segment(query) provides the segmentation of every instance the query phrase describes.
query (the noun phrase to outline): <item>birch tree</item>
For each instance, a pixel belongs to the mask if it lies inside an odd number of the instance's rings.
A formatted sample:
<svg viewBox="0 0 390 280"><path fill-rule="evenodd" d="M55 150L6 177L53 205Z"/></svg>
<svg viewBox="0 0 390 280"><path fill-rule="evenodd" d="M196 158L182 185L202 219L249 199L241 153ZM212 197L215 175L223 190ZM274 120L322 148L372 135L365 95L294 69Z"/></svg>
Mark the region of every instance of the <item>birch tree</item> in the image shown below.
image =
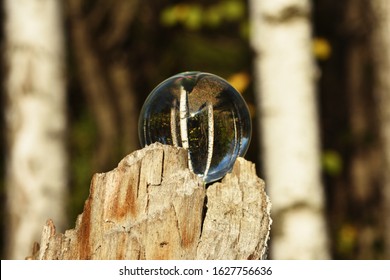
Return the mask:
<svg viewBox="0 0 390 280"><path fill-rule="evenodd" d="M372 6L372 9L375 22L372 40L372 48L375 61L375 76L374 89L376 97L377 97L380 110L379 115L379 121L381 134L384 159L385 164L383 170L384 177L383 194L383 213L385 232L385 258L390 258L390 172L390 78L390 2L386 0L375 0L370 2Z"/></svg>
<svg viewBox="0 0 390 280"><path fill-rule="evenodd" d="M5 85L7 101L6 116L7 144L7 170L6 177L8 220L8 259L23 259L30 253L33 242L39 239L42 226L49 217L55 220L61 229L64 225L65 217L64 213L66 197L66 168L65 133L66 124L65 109L64 49L64 39L62 27L61 8L61 1L51 0L5 0L5 61L8 72Z"/></svg>
<svg viewBox="0 0 390 280"><path fill-rule="evenodd" d="M251 41L255 54L254 60L259 128L262 132L262 162L264 162L265 179L273 206L272 214L274 223L271 239L271 259L325 259L329 257L327 242L327 231L323 213L324 197L320 175L320 149L316 102L316 73L311 48L311 26L310 17L311 11L310 0L250 0L251 24Z"/></svg>

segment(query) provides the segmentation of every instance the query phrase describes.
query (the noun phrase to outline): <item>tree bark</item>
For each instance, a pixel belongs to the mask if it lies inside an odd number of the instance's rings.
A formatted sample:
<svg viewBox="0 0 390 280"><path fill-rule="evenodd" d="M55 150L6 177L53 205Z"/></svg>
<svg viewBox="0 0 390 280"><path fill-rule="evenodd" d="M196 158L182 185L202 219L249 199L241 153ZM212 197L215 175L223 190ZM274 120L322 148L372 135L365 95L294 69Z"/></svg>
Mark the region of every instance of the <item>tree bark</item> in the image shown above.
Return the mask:
<svg viewBox="0 0 390 280"><path fill-rule="evenodd" d="M271 250L271 259L323 259L329 257L327 242L326 225L323 212L324 196L321 182L320 149L315 92L315 78L316 74L311 46L311 27L310 20L311 8L308 0L265 0L261 1L251 0L250 5L252 28L251 42L255 53L254 62L256 81L256 89L259 118L259 128L262 132L263 161L265 169L265 177L270 186L269 192L273 205L273 213L275 220Z"/></svg>
<svg viewBox="0 0 390 280"><path fill-rule="evenodd" d="M264 190L264 182L256 176L254 164L239 157L231 173L226 175L222 181L211 185L206 188L202 180L188 169L187 152L181 148L177 148L156 143L125 157L119 164L117 168L107 173L95 174L91 183L90 194L85 204L83 213L78 217L75 228L62 233L56 233L54 224L50 219L44 227L40 244L33 252L33 259L219 259L261 259L266 257L271 222L270 213L270 202Z"/></svg>
<svg viewBox="0 0 390 280"><path fill-rule="evenodd" d="M375 62L374 86L374 90L379 106L379 121L382 144L384 162L383 171L384 182L383 187L383 222L385 230L384 242L385 244L385 259L390 259L390 171L390 88L390 49L390 31L390 2L385 0L376 0L370 2L372 9L375 22L374 25L372 41L372 49Z"/></svg>
<svg viewBox="0 0 390 280"><path fill-rule="evenodd" d="M354 242L358 246L353 255L358 259L376 259L374 245L381 237L382 233L377 223L382 223L382 217L377 209L378 205L377 198L382 166L380 146L376 138L377 132L377 106L375 106L372 85L372 76L367 69L371 69L370 51L369 40L370 31L375 29L372 25L372 14L367 12L370 8L371 2L363 0L349 0L345 2L343 33L345 53L345 86L338 85L345 90L348 106L346 112L349 118L349 131L350 135L348 155L345 159L349 183L342 191L346 193L349 201L345 201L345 196L338 191L334 195L341 197L339 205L344 209L334 209L338 220L342 222L344 229L347 218L353 225L358 233ZM338 232L344 232L340 227L340 222L332 221ZM354 213L349 218L340 213ZM357 215L364 208L364 217Z"/></svg>
<svg viewBox="0 0 390 280"><path fill-rule="evenodd" d="M66 90L64 70L65 53L64 48L64 36L60 1L16 0L4 0L5 10L5 61L7 65L6 92L6 98L7 170L6 175L7 205L9 224L7 240L7 258L14 259L22 259L28 254L32 244L40 235L42 223L46 221L46 214L50 212L60 229L66 224L65 208L67 195L67 157L65 141L66 125Z"/></svg>

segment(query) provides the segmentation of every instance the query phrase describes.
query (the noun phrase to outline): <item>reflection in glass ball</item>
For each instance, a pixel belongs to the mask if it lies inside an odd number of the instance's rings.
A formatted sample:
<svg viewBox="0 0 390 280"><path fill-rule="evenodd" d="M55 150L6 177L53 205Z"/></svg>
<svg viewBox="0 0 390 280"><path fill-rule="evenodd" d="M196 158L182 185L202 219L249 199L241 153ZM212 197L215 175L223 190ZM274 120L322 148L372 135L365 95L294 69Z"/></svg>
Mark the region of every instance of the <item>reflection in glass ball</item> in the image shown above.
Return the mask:
<svg viewBox="0 0 390 280"><path fill-rule="evenodd" d="M141 111L139 121L139 135L142 147L157 142L182 147L188 150L189 168L207 183L218 180L231 170L237 157L245 155L251 138L251 119L246 103L240 94L225 80L215 75L201 72L184 72L171 77L159 84L150 94L146 100Z"/></svg>

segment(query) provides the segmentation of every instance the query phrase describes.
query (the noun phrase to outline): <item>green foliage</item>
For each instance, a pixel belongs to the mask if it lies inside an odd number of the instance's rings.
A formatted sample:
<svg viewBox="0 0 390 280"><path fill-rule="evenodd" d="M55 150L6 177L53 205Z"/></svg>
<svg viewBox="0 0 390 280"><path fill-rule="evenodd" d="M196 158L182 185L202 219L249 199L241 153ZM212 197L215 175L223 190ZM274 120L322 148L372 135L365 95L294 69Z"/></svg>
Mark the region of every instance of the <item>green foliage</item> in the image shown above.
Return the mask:
<svg viewBox="0 0 390 280"><path fill-rule="evenodd" d="M170 27L177 25L181 25L190 30L198 30L203 27L214 28L219 28L223 23L230 22L238 22L245 21L245 1L239 0L226 0L224 1L220 1L216 4L207 7L192 3L181 3L166 7L161 13L160 18L161 23L165 26Z"/></svg>
<svg viewBox="0 0 390 280"><path fill-rule="evenodd" d="M93 172L92 167L92 162L94 145L94 141L96 138L96 129L92 117L88 114L84 112L72 126L70 131L72 159L70 169L72 175L71 190L69 208L69 220L73 223L76 219L77 215L81 213L83 208L84 203L88 196L89 191L89 187L92 177ZM69 225L72 227L75 225Z"/></svg>
<svg viewBox="0 0 390 280"><path fill-rule="evenodd" d="M206 70L210 72L214 72L226 77L235 72L242 70L245 65L244 55L247 51L247 46L231 38L210 38L201 34L184 34L184 37L175 37L173 43L175 47L172 56L181 58L183 63L183 67L187 67L187 69L200 70ZM205 69L206 66L209 69Z"/></svg>
<svg viewBox="0 0 390 280"><path fill-rule="evenodd" d="M347 224L343 224L339 230L337 235L336 242L337 249L340 254L344 256L352 255L357 245L357 229L355 226L345 223Z"/></svg>
<svg viewBox="0 0 390 280"><path fill-rule="evenodd" d="M325 172L326 173L331 176L336 176L340 174L341 174L343 167L343 161L340 154L336 151L332 150L328 150L323 152L322 158L322 162L323 168Z"/></svg>

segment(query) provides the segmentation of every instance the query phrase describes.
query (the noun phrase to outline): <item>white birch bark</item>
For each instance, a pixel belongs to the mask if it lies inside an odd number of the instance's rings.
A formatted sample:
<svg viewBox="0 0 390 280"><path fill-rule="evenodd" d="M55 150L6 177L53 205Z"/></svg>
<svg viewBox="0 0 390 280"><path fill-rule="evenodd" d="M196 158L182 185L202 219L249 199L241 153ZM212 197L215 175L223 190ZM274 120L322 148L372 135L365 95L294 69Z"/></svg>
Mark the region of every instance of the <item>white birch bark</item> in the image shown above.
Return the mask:
<svg viewBox="0 0 390 280"><path fill-rule="evenodd" d="M262 160L265 170L265 177L273 207L272 213L274 222L270 249L272 259L325 259L329 257L327 242L327 233L323 210L324 204L324 197L320 175L320 155L319 132L317 119L315 78L316 79L315 67L311 49L310 0L250 0L251 24L251 41L255 54L254 60L259 122L259 128L262 132Z"/></svg>
<svg viewBox="0 0 390 280"><path fill-rule="evenodd" d="M390 258L390 173L390 2L386 0L374 0L371 2L375 21L375 27L373 31L372 48L375 60L375 81L374 86L375 94L378 99L378 103L380 107L379 119L382 142L382 145L385 165L384 166L383 207L385 231L385 258Z"/></svg>
<svg viewBox="0 0 390 280"><path fill-rule="evenodd" d="M65 132L66 124L65 107L64 42L61 12L61 1L51 0L4 0L5 19L6 31L5 62L7 66L8 73L5 86L7 94L6 123L8 146L6 183L9 220L7 258L14 259L23 259L29 255L34 241L38 240L44 223L50 217L62 228L65 222L66 180L66 169Z"/></svg>

